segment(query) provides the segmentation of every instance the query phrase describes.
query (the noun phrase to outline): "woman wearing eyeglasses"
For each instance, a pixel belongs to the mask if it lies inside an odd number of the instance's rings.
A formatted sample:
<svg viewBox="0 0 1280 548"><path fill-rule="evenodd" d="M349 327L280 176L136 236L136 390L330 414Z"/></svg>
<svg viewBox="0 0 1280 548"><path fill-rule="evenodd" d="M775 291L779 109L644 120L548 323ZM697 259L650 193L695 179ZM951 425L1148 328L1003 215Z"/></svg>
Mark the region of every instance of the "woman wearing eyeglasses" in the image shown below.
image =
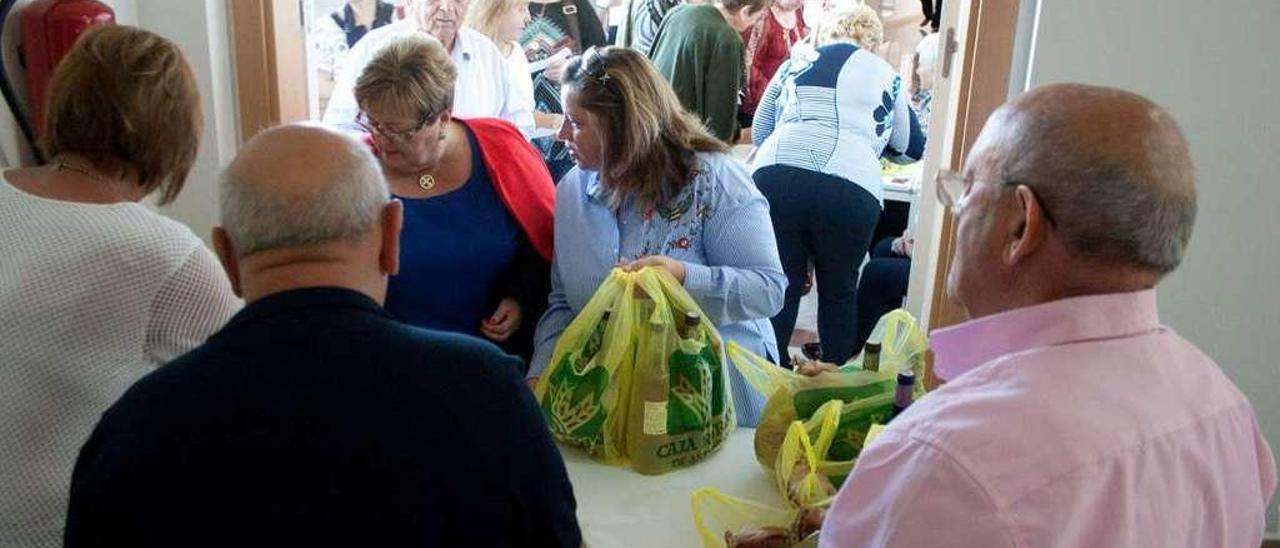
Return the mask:
<svg viewBox="0 0 1280 548"><path fill-rule="evenodd" d="M538 325L529 376L535 378L547 365L560 334L585 305L612 268L620 264L630 271L653 265L665 268L680 281L724 337L762 356L778 357L769 318L781 308L786 279L780 266L767 205L742 166L726 152L727 146L707 132L697 118L685 111L671 87L642 54L625 47L593 48L567 65L562 91L566 118L558 137L567 143L576 164L557 187L555 259L553 263L550 305ZM754 426L758 421L764 397L749 387L735 368L728 368L740 424Z"/></svg>
<svg viewBox="0 0 1280 548"><path fill-rule="evenodd" d="M393 194L405 204L399 273L390 279L386 301L387 311L401 321L423 327L482 336L527 359L531 348L532 324L545 307L551 251L554 186L539 155L512 124L497 119L460 119L451 117L456 72L446 50L438 41L421 34L402 37L388 45L366 67L355 85L360 125L369 133Z"/></svg>

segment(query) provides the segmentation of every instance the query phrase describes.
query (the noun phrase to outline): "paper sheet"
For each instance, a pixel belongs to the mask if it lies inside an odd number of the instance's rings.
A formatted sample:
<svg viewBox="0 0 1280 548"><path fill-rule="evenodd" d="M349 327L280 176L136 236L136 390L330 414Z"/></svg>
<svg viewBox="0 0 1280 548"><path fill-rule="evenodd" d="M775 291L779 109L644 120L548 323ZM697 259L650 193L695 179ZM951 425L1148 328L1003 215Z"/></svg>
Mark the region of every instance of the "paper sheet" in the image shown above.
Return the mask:
<svg viewBox="0 0 1280 548"><path fill-rule="evenodd" d="M554 54L544 59L537 61L533 61L529 63L530 74L533 74L541 71L557 60L567 59L572 55L572 51L568 48L563 48Z"/></svg>

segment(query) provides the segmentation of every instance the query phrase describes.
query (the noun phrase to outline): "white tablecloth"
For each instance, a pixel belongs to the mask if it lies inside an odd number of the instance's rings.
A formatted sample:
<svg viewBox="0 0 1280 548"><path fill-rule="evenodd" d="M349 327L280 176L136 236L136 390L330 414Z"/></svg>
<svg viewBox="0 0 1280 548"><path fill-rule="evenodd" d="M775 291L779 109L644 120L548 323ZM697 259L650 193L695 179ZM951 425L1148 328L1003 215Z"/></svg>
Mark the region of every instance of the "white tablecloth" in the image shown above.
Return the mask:
<svg viewBox="0 0 1280 548"><path fill-rule="evenodd" d="M914 204L914 199L919 193L922 186L923 162L917 162L907 166L898 167L882 174L882 180L885 200L901 201Z"/></svg>
<svg viewBox="0 0 1280 548"><path fill-rule="evenodd" d="M574 490L578 506L577 514L587 547L594 548L635 547L697 547L702 546L693 525L690 498L691 491L700 487L713 487L729 495L771 505L784 506L784 502L769 477L755 460L753 446L754 429L738 428L724 447L710 459L691 467L656 476L646 476L625 468L609 466L595 462L578 448L560 446Z"/></svg>

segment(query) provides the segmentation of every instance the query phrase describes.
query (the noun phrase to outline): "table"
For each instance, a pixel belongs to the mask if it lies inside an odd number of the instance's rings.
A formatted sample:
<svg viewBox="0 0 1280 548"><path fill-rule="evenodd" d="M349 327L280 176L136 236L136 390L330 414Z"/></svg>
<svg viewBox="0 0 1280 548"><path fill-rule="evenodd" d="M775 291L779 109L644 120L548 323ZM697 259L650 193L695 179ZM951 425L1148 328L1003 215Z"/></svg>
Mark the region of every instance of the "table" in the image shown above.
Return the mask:
<svg viewBox="0 0 1280 548"><path fill-rule="evenodd" d="M756 461L753 447L754 429L739 428L732 434L724 447L709 459L691 467L656 476L646 476L628 469L597 463L576 447L560 446L574 490L578 506L577 515L587 546L591 548L640 547L701 547L692 519L690 495L698 487L712 487L730 495L770 505L786 506L770 478Z"/></svg>
<svg viewBox="0 0 1280 548"><path fill-rule="evenodd" d="M895 166L882 170L882 182L884 190L884 199L888 200L906 202L914 205L914 199L919 193L922 186L923 162L915 162L915 163L903 166Z"/></svg>

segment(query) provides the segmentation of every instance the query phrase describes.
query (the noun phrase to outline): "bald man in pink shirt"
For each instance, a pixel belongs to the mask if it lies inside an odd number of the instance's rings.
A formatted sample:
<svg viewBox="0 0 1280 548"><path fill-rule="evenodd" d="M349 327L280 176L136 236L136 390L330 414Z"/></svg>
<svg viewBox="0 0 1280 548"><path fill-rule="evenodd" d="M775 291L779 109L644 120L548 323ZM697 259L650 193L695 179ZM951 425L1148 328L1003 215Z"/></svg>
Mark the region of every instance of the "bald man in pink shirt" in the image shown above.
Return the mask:
<svg viewBox="0 0 1280 548"><path fill-rule="evenodd" d="M1196 201L1192 166L1184 137L1169 113L1140 96L1112 89L1062 83L1030 91L994 113L973 148L964 174L939 174L940 199L954 211L958 221L956 258L948 276L948 292L967 309L972 321L933 334L937 374L949 382L902 413L863 453L827 515L820 542L823 547L1259 547L1263 535L1266 505L1276 488L1276 465L1250 404L1210 357L1158 321L1155 285L1180 263L1194 224Z"/></svg>

